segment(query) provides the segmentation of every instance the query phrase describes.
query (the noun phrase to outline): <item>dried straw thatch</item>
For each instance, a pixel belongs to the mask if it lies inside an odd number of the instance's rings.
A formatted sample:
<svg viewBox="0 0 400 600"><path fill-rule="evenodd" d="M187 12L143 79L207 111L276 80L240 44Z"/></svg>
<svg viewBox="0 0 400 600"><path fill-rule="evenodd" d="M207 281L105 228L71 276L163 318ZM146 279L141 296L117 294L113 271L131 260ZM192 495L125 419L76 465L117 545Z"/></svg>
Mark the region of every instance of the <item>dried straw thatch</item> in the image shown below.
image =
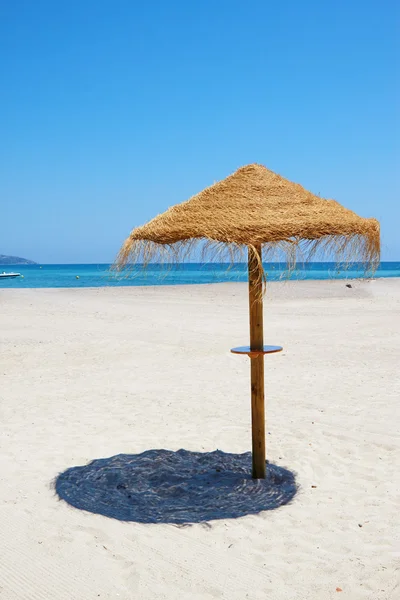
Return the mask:
<svg viewBox="0 0 400 600"><path fill-rule="evenodd" d="M270 258L272 253L281 258L283 252L289 266L293 266L298 259L305 260L316 257L322 257L321 250L330 258L335 258L338 263L359 262L373 270L379 260L380 250L380 228L377 220L362 218L333 200L326 200L312 194L299 185L289 181L258 164L253 164L241 168L225 179L209 187L187 201L172 207L146 224L133 230L121 249L116 264L121 267L129 263L170 262L184 259L198 242L203 241L203 259L217 257L222 260L221 253L227 251L231 261L237 260L247 246L252 253L256 244L263 244L263 259Z"/></svg>

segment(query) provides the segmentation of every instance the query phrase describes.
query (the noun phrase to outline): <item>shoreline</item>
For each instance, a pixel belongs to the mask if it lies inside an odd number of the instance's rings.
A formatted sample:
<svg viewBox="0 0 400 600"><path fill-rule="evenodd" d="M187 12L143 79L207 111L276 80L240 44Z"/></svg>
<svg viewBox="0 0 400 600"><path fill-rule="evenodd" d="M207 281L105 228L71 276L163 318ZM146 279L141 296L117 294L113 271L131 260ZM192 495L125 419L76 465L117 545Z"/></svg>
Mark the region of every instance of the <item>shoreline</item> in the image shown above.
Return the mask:
<svg viewBox="0 0 400 600"><path fill-rule="evenodd" d="M400 277L385 278L344 280L337 279L323 280L285 280L267 282L264 298L266 302L289 297L300 299L304 296L317 298L321 295L327 298L334 298L341 297L345 298L358 297L362 295L369 296L379 294L380 290L393 290L395 294L400 287ZM26 295L30 292L37 294L41 292L49 294L53 293L62 294L72 293L78 295L88 293L115 296L138 296L149 295L162 296L162 294L170 294L177 297L188 292L201 294L203 289L213 293L218 293L218 290L247 294L248 282L229 282L181 284L143 285L121 286L63 287L0 288L0 298L19 294Z"/></svg>

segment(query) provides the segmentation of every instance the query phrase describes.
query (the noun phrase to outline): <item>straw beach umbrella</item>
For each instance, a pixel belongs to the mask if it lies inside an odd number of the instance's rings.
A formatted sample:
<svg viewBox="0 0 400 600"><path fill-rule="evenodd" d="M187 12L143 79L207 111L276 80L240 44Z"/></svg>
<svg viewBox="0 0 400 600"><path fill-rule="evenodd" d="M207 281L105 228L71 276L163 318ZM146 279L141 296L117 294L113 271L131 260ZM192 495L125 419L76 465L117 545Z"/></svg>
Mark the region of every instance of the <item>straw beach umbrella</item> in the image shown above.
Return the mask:
<svg viewBox="0 0 400 600"><path fill-rule="evenodd" d="M117 266L122 267L130 263L147 265L150 261L169 262L183 259L200 243L205 259L220 258L226 253L232 263L247 252L249 283L250 345L232 351L249 355L251 364L251 386L253 477L265 479L264 355L282 349L263 345L263 295L265 276L262 261L276 253L280 256L284 255L289 266L293 266L300 257L304 260L318 256L324 251L338 262L360 262L373 271L379 260L380 250L380 228L377 220L362 218L333 200L326 200L312 194L298 184L290 182L261 165L253 164L241 168L225 179L207 188L187 201L172 207L146 224L133 230L123 245L117 259Z"/></svg>

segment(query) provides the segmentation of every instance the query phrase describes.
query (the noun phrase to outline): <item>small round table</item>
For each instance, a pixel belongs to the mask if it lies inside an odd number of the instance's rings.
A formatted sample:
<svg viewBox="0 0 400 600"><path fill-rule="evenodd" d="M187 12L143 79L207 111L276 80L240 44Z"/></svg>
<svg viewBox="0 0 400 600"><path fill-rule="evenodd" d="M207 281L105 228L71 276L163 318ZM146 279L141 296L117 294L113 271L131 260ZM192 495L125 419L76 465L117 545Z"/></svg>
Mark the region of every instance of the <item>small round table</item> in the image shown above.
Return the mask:
<svg viewBox="0 0 400 600"><path fill-rule="evenodd" d="M232 348L231 351L232 353L237 354L247 355L251 358L254 358L260 355L264 355L274 353L280 352L284 349L279 346L271 346L265 345L262 350L253 350L248 346L244 346Z"/></svg>

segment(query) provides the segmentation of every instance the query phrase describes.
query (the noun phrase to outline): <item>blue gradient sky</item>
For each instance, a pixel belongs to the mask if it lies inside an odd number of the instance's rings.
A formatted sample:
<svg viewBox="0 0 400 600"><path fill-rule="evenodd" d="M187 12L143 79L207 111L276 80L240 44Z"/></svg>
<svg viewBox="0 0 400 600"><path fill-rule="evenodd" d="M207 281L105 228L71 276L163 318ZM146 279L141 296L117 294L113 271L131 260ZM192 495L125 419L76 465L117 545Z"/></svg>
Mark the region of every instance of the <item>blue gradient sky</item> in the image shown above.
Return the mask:
<svg viewBox="0 0 400 600"><path fill-rule="evenodd" d="M364 216L375 216L382 222L383 260L400 260L400 209L398 179L394 171L399 158L398 96L398 44L394 41L399 21L395 0L331 1L204 0L197 2L179 0L138 2L134 0L3 0L0 4L0 198L2 219L0 253L13 254L48 263L112 261L123 239L131 229L247 163L259 162L321 195L335 199Z"/></svg>

